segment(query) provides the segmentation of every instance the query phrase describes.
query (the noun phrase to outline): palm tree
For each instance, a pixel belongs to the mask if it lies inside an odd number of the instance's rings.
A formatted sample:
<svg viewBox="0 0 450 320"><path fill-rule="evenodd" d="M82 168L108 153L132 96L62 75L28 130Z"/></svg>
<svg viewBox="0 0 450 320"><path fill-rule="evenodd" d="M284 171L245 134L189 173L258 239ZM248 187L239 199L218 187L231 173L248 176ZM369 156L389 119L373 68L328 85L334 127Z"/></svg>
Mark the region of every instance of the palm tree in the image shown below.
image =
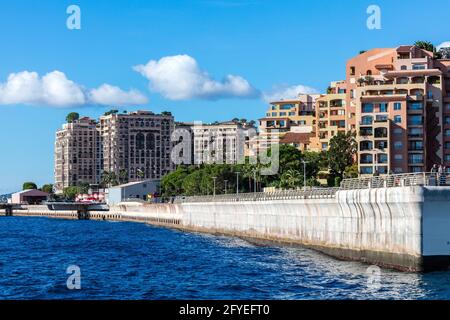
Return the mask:
<svg viewBox="0 0 450 320"><path fill-rule="evenodd" d="M293 189L301 185L302 181L300 172L298 170L292 169L288 169L281 177L281 185Z"/></svg>
<svg viewBox="0 0 450 320"><path fill-rule="evenodd" d="M104 187L108 187L110 183L110 175L108 171L103 171L101 178L101 183Z"/></svg>
<svg viewBox="0 0 450 320"><path fill-rule="evenodd" d="M128 181L128 174L127 170L123 169L122 168L119 172L119 181L121 184L129 182Z"/></svg>

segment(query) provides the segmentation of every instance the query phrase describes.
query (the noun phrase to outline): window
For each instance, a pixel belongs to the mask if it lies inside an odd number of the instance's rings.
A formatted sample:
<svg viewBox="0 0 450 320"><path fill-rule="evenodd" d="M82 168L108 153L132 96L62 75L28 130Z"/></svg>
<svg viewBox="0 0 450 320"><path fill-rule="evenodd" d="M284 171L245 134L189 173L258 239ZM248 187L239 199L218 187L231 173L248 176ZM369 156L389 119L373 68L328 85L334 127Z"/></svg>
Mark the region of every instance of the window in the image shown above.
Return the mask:
<svg viewBox="0 0 450 320"><path fill-rule="evenodd" d="M450 154L446 154L445 157L445 162L450 162Z"/></svg>
<svg viewBox="0 0 450 320"><path fill-rule="evenodd" d="M395 153L394 158L396 161L400 161L403 160L403 155L401 154L396 154Z"/></svg>
<svg viewBox="0 0 450 320"><path fill-rule="evenodd" d="M373 167L361 167L360 172L362 174L373 174Z"/></svg>
<svg viewBox="0 0 450 320"><path fill-rule="evenodd" d="M423 172L423 167L419 166L413 166L415 167L410 167L410 171L414 173L418 173Z"/></svg>
<svg viewBox="0 0 450 320"><path fill-rule="evenodd" d="M448 129L447 130L446 129L444 133L446 137L450 137L450 130Z"/></svg>
<svg viewBox="0 0 450 320"><path fill-rule="evenodd" d="M394 167L394 172L398 174L403 173L403 169L398 167L396 167L395 169Z"/></svg>
<svg viewBox="0 0 450 320"><path fill-rule="evenodd" d="M280 112L280 116L286 116L286 112Z"/></svg>
<svg viewBox="0 0 450 320"><path fill-rule="evenodd" d="M416 70L422 70L426 69L426 66L424 65L413 65L413 68L411 69Z"/></svg>
<svg viewBox="0 0 450 320"><path fill-rule="evenodd" d="M379 154L378 159L378 163L381 164L386 164L388 162L388 158L387 154Z"/></svg>
<svg viewBox="0 0 450 320"><path fill-rule="evenodd" d="M414 164L422 164L423 162L423 154L410 154L408 157L409 163Z"/></svg>
<svg viewBox="0 0 450 320"><path fill-rule="evenodd" d="M401 68L401 70L407 70L407 66L406 65L402 65Z"/></svg>
<svg viewBox="0 0 450 320"><path fill-rule="evenodd" d="M402 121L402 119L400 115L396 115L395 117L394 115L394 122L397 123L401 123Z"/></svg>
<svg viewBox="0 0 450 320"><path fill-rule="evenodd" d="M412 110L422 110L423 108L423 106L422 102L411 102L413 103L409 103L409 109Z"/></svg>
<svg viewBox="0 0 450 320"><path fill-rule="evenodd" d="M322 150L327 150L328 148L328 144L326 143L322 143Z"/></svg>
<svg viewBox="0 0 450 320"><path fill-rule="evenodd" d="M272 112L272 116L274 117L278 115L277 114L276 112Z"/></svg>
<svg viewBox="0 0 450 320"><path fill-rule="evenodd" d="M410 154L408 157L408 159L409 163L414 164L419 164L423 163L423 154Z"/></svg>
<svg viewBox="0 0 450 320"><path fill-rule="evenodd" d="M408 124L411 125L422 125L423 123L423 117L420 115L413 115L408 117Z"/></svg>
<svg viewBox="0 0 450 320"><path fill-rule="evenodd" d="M403 147L403 143L400 141L396 141L394 144L394 148L397 150L402 149Z"/></svg>
<svg viewBox="0 0 450 320"><path fill-rule="evenodd" d="M393 131L395 135L401 135L403 132L404 131L400 128L395 128Z"/></svg>
<svg viewBox="0 0 450 320"><path fill-rule="evenodd" d="M366 73L366 75L370 76L371 74L372 76L372 71L371 70L367 70Z"/></svg>
<svg viewBox="0 0 450 320"><path fill-rule="evenodd" d="M445 145L445 149L450 149L450 142L446 142Z"/></svg>
<svg viewBox="0 0 450 320"><path fill-rule="evenodd" d="M401 103L394 103L394 110L401 110Z"/></svg>
<svg viewBox="0 0 450 320"><path fill-rule="evenodd" d="M416 151L421 151L425 148L424 147L423 141L410 141L409 144L409 150Z"/></svg>
<svg viewBox="0 0 450 320"><path fill-rule="evenodd" d="M339 94L345 94L346 92L346 90L341 88L339 88L338 91Z"/></svg>
<svg viewBox="0 0 450 320"><path fill-rule="evenodd" d="M388 112L388 104L386 103L381 103L379 106L379 107L380 112L384 112L382 113Z"/></svg>
<svg viewBox="0 0 450 320"><path fill-rule="evenodd" d="M373 122L373 117L371 116L363 116L362 119L361 124L364 125L371 125Z"/></svg>
<svg viewBox="0 0 450 320"><path fill-rule="evenodd" d="M295 107L294 106L293 104L284 104L286 105L281 105L280 108L282 110L288 110Z"/></svg>
<svg viewBox="0 0 450 320"><path fill-rule="evenodd" d="M409 137L421 137L423 136L423 132L422 128L408 128L409 133ZM450 132L449 133L450 135Z"/></svg>
<svg viewBox="0 0 450 320"><path fill-rule="evenodd" d="M356 96L354 96L354 91L352 88L350 91L350 96L352 99ZM449 105L450 107L450 104Z"/></svg>
<svg viewBox="0 0 450 320"><path fill-rule="evenodd" d="M351 66L350 69L350 75L355 75L356 71L354 66Z"/></svg>
<svg viewBox="0 0 450 320"><path fill-rule="evenodd" d="M450 116L446 116L445 119L445 124L450 125Z"/></svg>
<svg viewBox="0 0 450 320"><path fill-rule="evenodd" d="M373 104L368 103L364 103L362 106L362 113L372 113L373 111Z"/></svg>

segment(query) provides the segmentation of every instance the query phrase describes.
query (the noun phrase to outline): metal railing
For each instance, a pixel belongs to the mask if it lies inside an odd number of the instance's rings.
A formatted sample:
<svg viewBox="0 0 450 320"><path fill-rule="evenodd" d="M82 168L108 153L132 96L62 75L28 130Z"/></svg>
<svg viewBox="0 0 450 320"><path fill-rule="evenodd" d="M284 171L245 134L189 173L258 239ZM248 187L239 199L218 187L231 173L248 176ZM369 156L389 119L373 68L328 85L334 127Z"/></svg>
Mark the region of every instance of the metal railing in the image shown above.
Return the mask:
<svg viewBox="0 0 450 320"><path fill-rule="evenodd" d="M313 199L321 199L334 198L339 188L310 188L305 190L286 190L271 192L245 193L208 196L176 197L173 202L177 203L224 202L260 201L277 200Z"/></svg>
<svg viewBox="0 0 450 320"><path fill-rule="evenodd" d="M204 196L176 197L168 202L177 203L191 203L214 202L231 202L281 200L310 199L320 199L335 198L337 191L342 190L355 190L360 189L385 188L415 186L450 186L450 174L428 173L410 173L408 174L399 174L371 177L365 177L349 179L344 179L339 188L309 188L305 190L286 190L271 192L245 193L210 196Z"/></svg>
<svg viewBox="0 0 450 320"><path fill-rule="evenodd" d="M424 173L417 173L397 174L372 177L363 177L351 179L345 179L342 181L340 189L343 190L377 188L408 187L407 186L450 186L450 175L445 173L440 174L435 172L431 173L422 172Z"/></svg>

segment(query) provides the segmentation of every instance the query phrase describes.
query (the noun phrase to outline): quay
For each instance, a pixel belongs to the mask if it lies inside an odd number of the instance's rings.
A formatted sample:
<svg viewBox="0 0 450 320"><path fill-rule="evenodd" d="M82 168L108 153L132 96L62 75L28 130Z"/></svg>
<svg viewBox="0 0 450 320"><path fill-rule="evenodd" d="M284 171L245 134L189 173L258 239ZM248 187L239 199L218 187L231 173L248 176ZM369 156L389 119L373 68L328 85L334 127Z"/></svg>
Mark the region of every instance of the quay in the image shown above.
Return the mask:
<svg viewBox="0 0 450 320"><path fill-rule="evenodd" d="M263 243L271 242L308 247L340 259L357 261L409 272L424 272L450 269L450 179L446 176L430 173L418 173L343 180L340 188L318 188L267 193L232 194L216 196L178 197L171 203L153 204L130 200L121 203L108 209L103 206L78 207L74 205L50 203L45 206L25 206L13 211L13 215L30 216L45 216L59 218L140 222L190 231L241 237Z"/></svg>

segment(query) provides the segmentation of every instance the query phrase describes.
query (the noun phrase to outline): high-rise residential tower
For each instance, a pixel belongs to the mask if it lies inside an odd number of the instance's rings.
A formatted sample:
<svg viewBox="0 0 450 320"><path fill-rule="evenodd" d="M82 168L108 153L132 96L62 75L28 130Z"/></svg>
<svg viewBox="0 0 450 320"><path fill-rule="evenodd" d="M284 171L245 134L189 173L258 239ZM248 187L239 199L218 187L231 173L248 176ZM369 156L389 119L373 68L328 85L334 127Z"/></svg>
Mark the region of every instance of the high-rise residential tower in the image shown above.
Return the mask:
<svg viewBox="0 0 450 320"><path fill-rule="evenodd" d="M443 165L450 166L450 105L449 100L450 86L449 71L450 61L435 58L433 53L410 45L391 49L374 49L363 53L349 60L347 64L347 112L349 116L349 127L357 131L359 169L361 174L379 174L429 171L435 165Z"/></svg>
<svg viewBox="0 0 450 320"><path fill-rule="evenodd" d="M99 125L102 148L102 170L105 172L113 172L118 176L125 172L128 181L136 181L142 179L159 179L174 168L170 156L172 148L171 135L174 129L174 118L170 113L157 114L147 111L138 111L129 113L113 113L100 117L100 121Z"/></svg>
<svg viewBox="0 0 450 320"><path fill-rule="evenodd" d="M54 154L55 158L55 165L54 169L55 179L55 188L57 193L61 193L67 187L77 185L81 183L95 184L99 184L100 166L100 142L97 127L97 121L86 117L72 122L64 124L62 128L56 132L55 150Z"/></svg>

